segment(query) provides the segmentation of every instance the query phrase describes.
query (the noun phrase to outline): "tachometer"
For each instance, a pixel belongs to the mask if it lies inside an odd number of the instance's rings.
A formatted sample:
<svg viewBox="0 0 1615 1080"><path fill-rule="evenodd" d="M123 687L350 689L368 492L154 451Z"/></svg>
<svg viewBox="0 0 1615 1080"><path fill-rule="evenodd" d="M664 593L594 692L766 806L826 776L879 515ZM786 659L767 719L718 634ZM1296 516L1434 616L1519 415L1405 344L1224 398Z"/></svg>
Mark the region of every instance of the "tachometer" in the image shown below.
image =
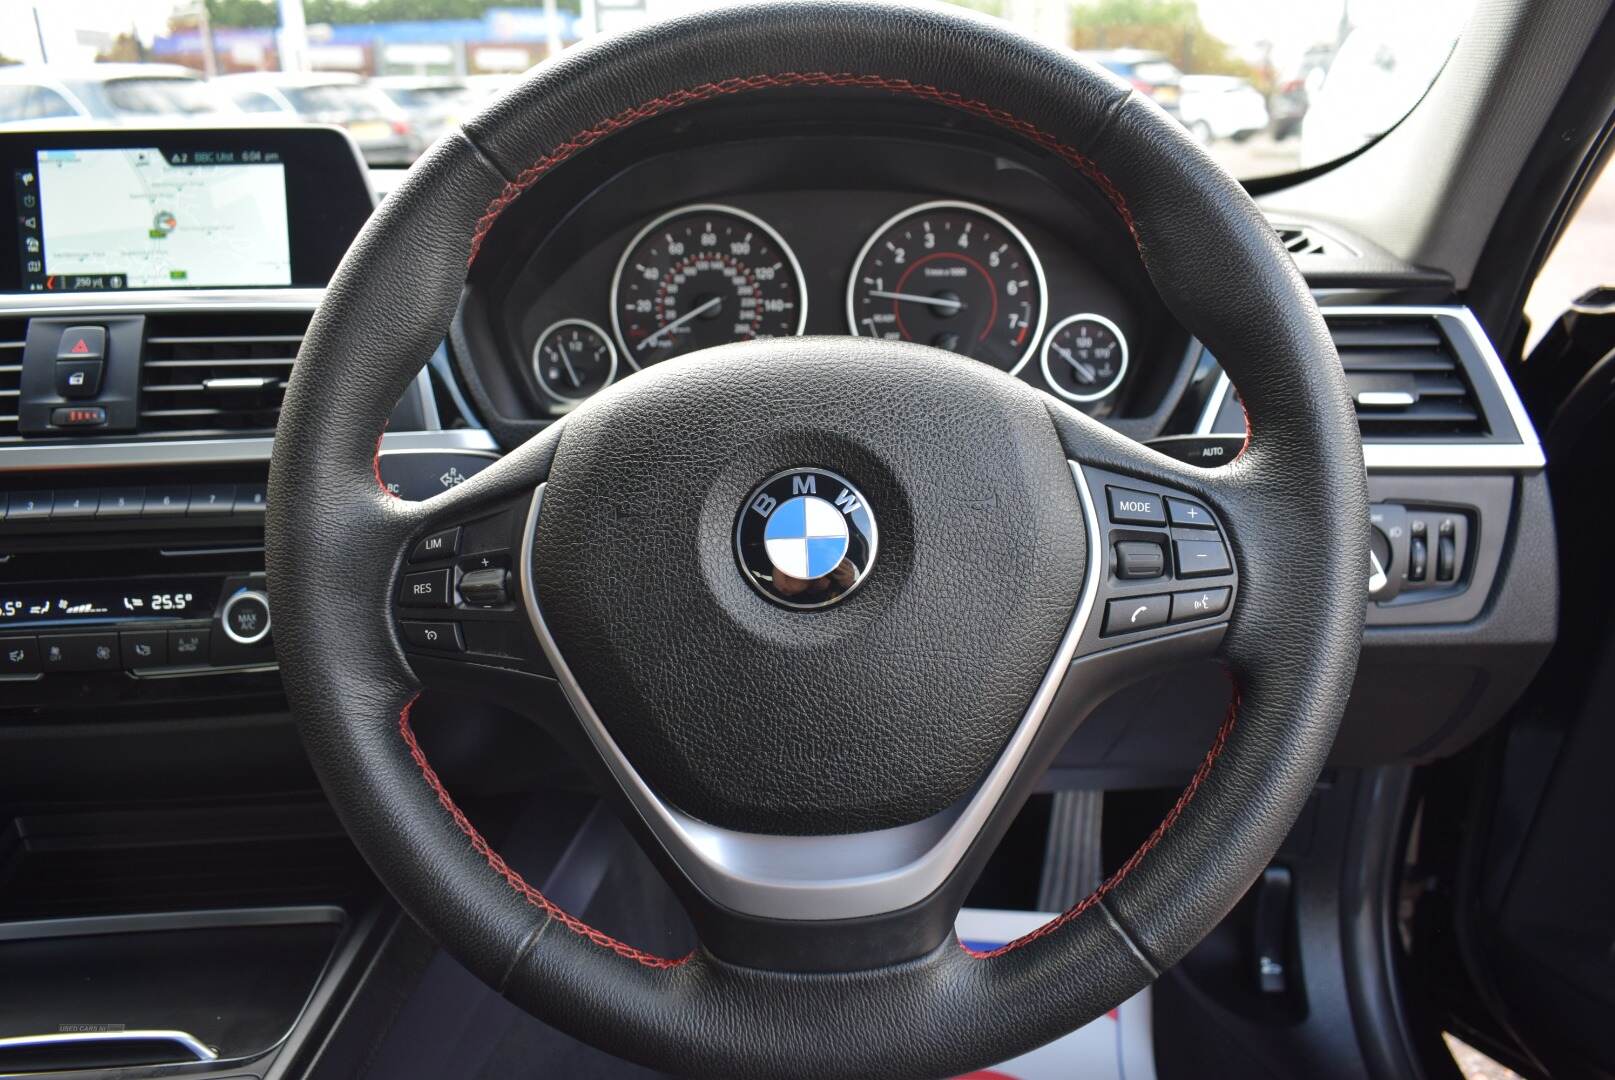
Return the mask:
<svg viewBox="0 0 1615 1080"><path fill-rule="evenodd" d="M782 236L760 218L733 207L703 204L683 207L656 218L633 238L619 261L611 295L613 327L624 355L635 368L704 348L752 338L801 334L806 322L807 302L800 265Z"/></svg>
<svg viewBox="0 0 1615 1080"><path fill-rule="evenodd" d="M855 264L848 289L847 310L851 332L860 335L918 342L970 356L1012 373L1019 371L1034 353L1046 316L1046 287L1041 264L1023 235L1001 215L976 204L946 201L917 205L888 220L868 239Z"/></svg>

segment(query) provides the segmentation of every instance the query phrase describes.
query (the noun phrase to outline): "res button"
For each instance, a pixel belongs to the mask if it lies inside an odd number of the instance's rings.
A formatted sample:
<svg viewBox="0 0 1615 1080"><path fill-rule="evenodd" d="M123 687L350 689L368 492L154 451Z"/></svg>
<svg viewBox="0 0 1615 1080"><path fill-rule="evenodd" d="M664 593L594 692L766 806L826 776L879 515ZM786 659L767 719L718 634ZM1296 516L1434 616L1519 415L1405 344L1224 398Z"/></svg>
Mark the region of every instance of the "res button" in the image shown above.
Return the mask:
<svg viewBox="0 0 1615 1080"><path fill-rule="evenodd" d="M420 607L449 607L451 569L446 568L439 570L406 574L401 585L399 600L404 605Z"/></svg>

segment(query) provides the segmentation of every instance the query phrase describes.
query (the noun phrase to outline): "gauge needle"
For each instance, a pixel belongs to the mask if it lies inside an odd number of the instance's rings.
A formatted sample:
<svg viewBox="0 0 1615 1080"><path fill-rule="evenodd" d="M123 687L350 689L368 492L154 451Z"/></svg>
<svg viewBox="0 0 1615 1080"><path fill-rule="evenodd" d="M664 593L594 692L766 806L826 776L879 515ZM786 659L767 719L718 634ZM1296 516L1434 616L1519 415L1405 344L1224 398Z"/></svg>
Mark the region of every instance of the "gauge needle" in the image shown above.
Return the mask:
<svg viewBox="0 0 1615 1080"><path fill-rule="evenodd" d="M643 350L657 338L668 333L722 303L722 297L713 297L685 314L660 327L644 338L635 346L636 350Z"/></svg>
<svg viewBox="0 0 1615 1080"><path fill-rule="evenodd" d="M961 300L953 298L941 297L931 297L914 294L876 290L872 290L868 295L877 298L884 298L923 304L938 307L946 308L952 311L958 311L965 306Z"/></svg>
<svg viewBox="0 0 1615 1080"><path fill-rule="evenodd" d="M565 368L574 388L581 388L581 380L570 361L565 349L563 348L557 351Z"/></svg>
<svg viewBox="0 0 1615 1080"><path fill-rule="evenodd" d="M1052 346L1076 371L1079 376L1086 382L1096 381L1097 373L1095 368L1078 360L1070 350L1054 343Z"/></svg>

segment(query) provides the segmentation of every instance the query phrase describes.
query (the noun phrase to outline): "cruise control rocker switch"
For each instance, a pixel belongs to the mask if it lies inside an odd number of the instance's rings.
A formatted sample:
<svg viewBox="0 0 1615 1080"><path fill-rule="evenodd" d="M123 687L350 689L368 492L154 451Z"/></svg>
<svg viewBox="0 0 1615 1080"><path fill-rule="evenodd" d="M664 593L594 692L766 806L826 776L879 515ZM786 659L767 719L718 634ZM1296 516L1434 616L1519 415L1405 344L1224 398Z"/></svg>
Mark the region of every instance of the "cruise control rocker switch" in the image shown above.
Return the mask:
<svg viewBox="0 0 1615 1080"><path fill-rule="evenodd" d="M1147 541L1122 541L1115 545L1115 559L1116 577L1125 580L1144 580L1162 577L1166 572L1166 557L1160 544Z"/></svg>
<svg viewBox="0 0 1615 1080"><path fill-rule="evenodd" d="M459 583L460 598L466 605L478 607L496 607L509 603L508 571L502 567L492 567L487 569L472 570L463 574Z"/></svg>

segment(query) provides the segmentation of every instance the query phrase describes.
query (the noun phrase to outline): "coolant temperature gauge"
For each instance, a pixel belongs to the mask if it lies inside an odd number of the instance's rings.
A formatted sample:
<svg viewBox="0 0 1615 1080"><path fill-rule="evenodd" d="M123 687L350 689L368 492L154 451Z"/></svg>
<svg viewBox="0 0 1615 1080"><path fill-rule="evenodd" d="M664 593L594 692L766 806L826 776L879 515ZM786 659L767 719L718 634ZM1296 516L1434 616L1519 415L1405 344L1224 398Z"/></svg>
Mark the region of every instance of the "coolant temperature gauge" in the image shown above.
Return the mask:
<svg viewBox="0 0 1615 1080"><path fill-rule="evenodd" d="M1068 317L1055 325L1046 337L1042 352L1042 370L1051 389L1069 401L1084 403L1101 400L1115 391L1125 374L1128 362L1128 347L1125 337L1114 322L1098 314L1084 313Z"/></svg>

